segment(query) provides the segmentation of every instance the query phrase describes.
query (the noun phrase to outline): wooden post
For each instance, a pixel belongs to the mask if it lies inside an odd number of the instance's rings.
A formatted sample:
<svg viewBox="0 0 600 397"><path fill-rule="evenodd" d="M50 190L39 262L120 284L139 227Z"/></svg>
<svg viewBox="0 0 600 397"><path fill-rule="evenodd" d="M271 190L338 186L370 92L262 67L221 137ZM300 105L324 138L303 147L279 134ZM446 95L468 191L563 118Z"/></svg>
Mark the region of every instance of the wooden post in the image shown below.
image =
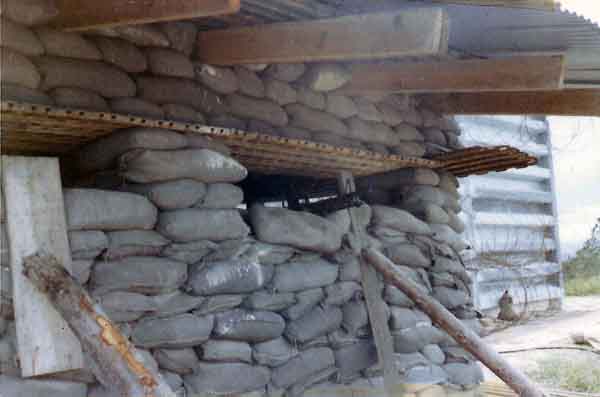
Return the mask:
<svg viewBox="0 0 600 397"><path fill-rule="evenodd" d="M80 343L64 321L52 306L45 296L41 295L22 274L24 257L42 250L56 256L69 270L71 265L70 251L67 237L65 216L58 160L51 158L34 158L2 156L2 181L4 189L7 233L12 272L17 341L22 377L31 377L81 369L85 366Z"/></svg>
<svg viewBox="0 0 600 397"><path fill-rule="evenodd" d="M111 323L99 304L95 302L54 257L47 255L33 255L25 258L24 273L37 289L46 296L63 317L77 336L91 360L92 371L101 384L116 395L131 397L175 397L174 393L158 373L145 365L142 357L132 344L123 336L115 325Z"/></svg>
<svg viewBox="0 0 600 397"><path fill-rule="evenodd" d="M522 372L512 366L500 355L484 343L479 336L461 322L441 304L419 289L418 285L413 281L404 277L396 270L393 262L379 252L371 248L363 250L363 255L368 262L384 276L385 280L398 288L414 301L417 307L424 312L439 326L455 339L457 343L476 357L516 392L519 396L534 397L542 397L545 395Z"/></svg>

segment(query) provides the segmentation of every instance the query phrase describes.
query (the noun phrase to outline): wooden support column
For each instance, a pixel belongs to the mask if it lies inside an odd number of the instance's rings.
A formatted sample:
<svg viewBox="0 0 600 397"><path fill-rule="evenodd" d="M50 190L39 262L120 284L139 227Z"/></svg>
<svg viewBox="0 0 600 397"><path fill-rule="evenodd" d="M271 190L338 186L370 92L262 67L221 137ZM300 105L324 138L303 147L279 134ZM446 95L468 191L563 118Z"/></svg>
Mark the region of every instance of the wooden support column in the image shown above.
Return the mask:
<svg viewBox="0 0 600 397"><path fill-rule="evenodd" d="M33 287L23 274L23 266L24 258L37 252L44 252L54 255L70 270L71 261L58 160L54 158L37 158L2 156L2 179L5 201L6 220L13 282L15 318L16 322L18 349L23 378L81 369L84 367L81 345L67 324L53 307L46 297Z"/></svg>
<svg viewBox="0 0 600 397"><path fill-rule="evenodd" d="M405 56L418 56L441 55L447 53L448 39L447 15L439 6L430 8L418 8L386 13L356 15L336 18L308 21L279 23L232 29L214 30L200 32L198 36L198 58L205 63L214 64L226 64L308 62L365 59L376 59Z"/></svg>

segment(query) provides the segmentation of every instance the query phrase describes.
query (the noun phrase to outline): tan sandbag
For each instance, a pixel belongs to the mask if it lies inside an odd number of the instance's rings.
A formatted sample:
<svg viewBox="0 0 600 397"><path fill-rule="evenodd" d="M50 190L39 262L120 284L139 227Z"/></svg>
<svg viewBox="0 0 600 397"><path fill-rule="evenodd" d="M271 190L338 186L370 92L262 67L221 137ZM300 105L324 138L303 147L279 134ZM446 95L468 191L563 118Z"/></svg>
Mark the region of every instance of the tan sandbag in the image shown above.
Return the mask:
<svg viewBox="0 0 600 397"><path fill-rule="evenodd" d="M272 101L252 98L237 94L227 96L226 103L233 115L243 118L252 118L266 122L276 126L285 126L288 122L288 117L284 109Z"/></svg>
<svg viewBox="0 0 600 397"><path fill-rule="evenodd" d="M0 48L0 71L1 69L0 80L4 83L12 83L32 89L37 89L40 85L41 77L35 65L25 56L12 50L5 48Z"/></svg>
<svg viewBox="0 0 600 397"><path fill-rule="evenodd" d="M398 136L400 140L405 141L413 141L424 142L425 138L419 131L418 129L411 125L406 123L402 123L397 125L394 130Z"/></svg>
<svg viewBox="0 0 600 397"><path fill-rule="evenodd" d="M58 15L59 11L54 0L3 0L0 8L1 8L2 15L18 23L29 26L43 24L47 22Z"/></svg>
<svg viewBox="0 0 600 397"><path fill-rule="evenodd" d="M96 45L102 54L103 60L120 68L129 73L139 73L145 71L147 68L147 60L145 54L136 46L125 40L118 38L114 38L95 36L93 39Z"/></svg>
<svg viewBox="0 0 600 397"><path fill-rule="evenodd" d="M288 82L292 82L298 80L304 73L306 69L305 65L301 63L291 63L285 64L284 62L279 64L273 64L267 67L264 72L264 76L277 79L283 81Z"/></svg>
<svg viewBox="0 0 600 397"><path fill-rule="evenodd" d="M258 77L254 71L250 70L245 66L235 66L234 71L236 74L238 82L238 88L240 93L246 95L257 98L263 98L265 95L265 87L263 81Z"/></svg>
<svg viewBox="0 0 600 397"><path fill-rule="evenodd" d="M25 26L14 22L6 18L0 18L0 27L1 31L0 36L0 46L6 48L16 51L25 55L34 56L38 56L44 54L44 47L34 32Z"/></svg>
<svg viewBox="0 0 600 397"><path fill-rule="evenodd" d="M436 128L428 127L430 128L425 128L421 130L421 134L424 136L426 142L432 143L443 146L446 146L447 144L446 136L444 134L440 129Z"/></svg>
<svg viewBox="0 0 600 397"><path fill-rule="evenodd" d="M146 55L148 62L149 71L153 74L161 76L179 77L191 79L194 78L194 67L189 59L183 54L177 51L165 48L148 48L146 51Z"/></svg>
<svg viewBox="0 0 600 397"><path fill-rule="evenodd" d="M101 112L106 112L110 111L109 107L105 99L93 91L79 88L55 88L49 92L55 103L59 106L77 109Z"/></svg>
<svg viewBox="0 0 600 397"><path fill-rule="evenodd" d="M110 107L114 113L118 113L156 119L164 119L164 112L161 107L151 102L149 102L139 98L113 98L110 102Z"/></svg>
<svg viewBox="0 0 600 397"><path fill-rule="evenodd" d="M316 64L312 64L304 74L301 83L310 89L321 92L325 92L332 91L341 87L347 83L350 79L351 75L348 69L341 65L336 63L320 63Z"/></svg>
<svg viewBox="0 0 600 397"><path fill-rule="evenodd" d="M380 143L389 146L395 146L401 143L396 133L388 126L382 123L368 122L356 117L352 117L346 121L349 133L348 135L357 140L364 142L369 142Z"/></svg>
<svg viewBox="0 0 600 397"><path fill-rule="evenodd" d="M352 98L344 95L336 94L328 94L326 97L326 103L325 110L330 113L340 118L345 119L354 116L358 113L358 109Z"/></svg>
<svg viewBox="0 0 600 397"><path fill-rule="evenodd" d="M14 84L8 83L2 83L1 88L2 101L12 101L48 105L54 105L54 100L44 92Z"/></svg>
<svg viewBox="0 0 600 397"><path fill-rule="evenodd" d="M297 96L295 89L287 83L279 80L273 79L268 79L264 82L265 88L265 96L278 104L282 106L292 103L296 102Z"/></svg>
<svg viewBox="0 0 600 397"><path fill-rule="evenodd" d="M290 117L290 125L296 126L313 131L319 132L323 131L330 132L337 135L343 136L347 136L348 130L344 123L332 115L328 113L309 108L300 104L292 104L285 107Z"/></svg>
<svg viewBox="0 0 600 397"><path fill-rule="evenodd" d="M365 121L378 122L382 122L382 116L379 111L373 103L361 97L355 97L354 101L357 107L358 112L357 114L358 118Z"/></svg>
<svg viewBox="0 0 600 397"><path fill-rule="evenodd" d="M170 42L166 35L154 25L130 25L126 26L119 26L112 29L122 38L138 46L145 47L169 47Z"/></svg>
<svg viewBox="0 0 600 397"><path fill-rule="evenodd" d="M197 32L197 28L192 22L174 21L170 21L160 25L160 28L167 37L171 44L171 48L183 53L184 54L189 57L192 53L196 42Z"/></svg>
<svg viewBox="0 0 600 397"><path fill-rule="evenodd" d="M98 48L91 42L78 33L66 32L45 27L38 27L35 31L40 40L43 44L47 55L51 55L63 57L84 59L91 60L102 60L102 55Z"/></svg>
<svg viewBox="0 0 600 397"><path fill-rule="evenodd" d="M162 106L164 114L165 119L177 121L182 122L202 124L206 123L206 120L204 116L193 108L185 105L173 104L166 104Z"/></svg>
<svg viewBox="0 0 600 397"><path fill-rule="evenodd" d="M237 76L231 68L225 67L221 67L200 63L195 63L193 66L196 80L218 93L225 94L230 94L236 92L238 89L238 85Z"/></svg>
<svg viewBox="0 0 600 397"><path fill-rule="evenodd" d="M61 87L73 87L86 89L94 91L106 98L118 97L128 97L135 96L136 88L134 81L124 72L114 67L102 62L45 56L36 59L36 64L43 76L42 88L45 90Z"/></svg>

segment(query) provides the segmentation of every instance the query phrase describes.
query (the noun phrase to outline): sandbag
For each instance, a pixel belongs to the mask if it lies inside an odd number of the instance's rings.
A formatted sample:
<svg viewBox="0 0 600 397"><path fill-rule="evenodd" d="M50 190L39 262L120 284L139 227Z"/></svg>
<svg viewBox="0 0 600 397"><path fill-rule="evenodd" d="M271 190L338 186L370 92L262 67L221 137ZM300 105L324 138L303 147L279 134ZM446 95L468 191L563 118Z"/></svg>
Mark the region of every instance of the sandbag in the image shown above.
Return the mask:
<svg viewBox="0 0 600 397"><path fill-rule="evenodd" d="M283 244L305 249L328 253L332 253L338 250L341 245L342 235L333 223L312 213L291 211L283 208L268 208L255 203L250 209L250 219L254 232L259 240L274 244Z"/></svg>
<svg viewBox="0 0 600 397"><path fill-rule="evenodd" d="M222 154L225 156L231 156L231 150L227 146L220 142L212 139L202 135L191 132L186 134L188 141L188 148L205 148Z"/></svg>
<svg viewBox="0 0 600 397"><path fill-rule="evenodd" d="M318 306L299 318L288 323L285 331L285 335L289 341L303 343L327 334L332 332L340 326L342 322L342 312L340 308L333 306L326 306L325 308Z"/></svg>
<svg viewBox="0 0 600 397"><path fill-rule="evenodd" d="M312 135L311 131L301 128L293 126L287 126L278 129L279 134L281 137L302 140L312 140Z"/></svg>
<svg viewBox="0 0 600 397"><path fill-rule="evenodd" d="M291 247L283 245L278 245L256 242L253 246L257 253L260 263L266 265L277 265L282 264L291 258L295 254L295 249Z"/></svg>
<svg viewBox="0 0 600 397"><path fill-rule="evenodd" d="M305 391L310 389L310 388L319 384L324 384L338 372L337 368L333 366L323 369L317 373L311 375L299 382L293 385L286 390L286 396L293 397L301 397Z"/></svg>
<svg viewBox="0 0 600 397"><path fill-rule="evenodd" d="M187 56L177 51L165 48L152 47L145 49L149 70L152 74L161 76L178 77L191 79L194 78L194 66Z"/></svg>
<svg viewBox="0 0 600 397"><path fill-rule="evenodd" d="M477 362L471 362L466 364L462 363L447 363L442 367L448 375L448 379L451 384L466 386L472 386L481 383L484 379L483 371Z"/></svg>
<svg viewBox="0 0 600 397"><path fill-rule="evenodd" d="M304 73L306 69L305 65L301 63L278 63L267 66L269 67L264 71L264 76L276 79L287 82L292 82L298 80Z"/></svg>
<svg viewBox="0 0 600 397"><path fill-rule="evenodd" d="M263 98L265 95L265 87L263 82L256 74L256 73L243 66L234 66L234 71L236 75L238 83L238 88L240 93L246 95L257 98Z"/></svg>
<svg viewBox="0 0 600 397"><path fill-rule="evenodd" d="M163 258L151 257L128 257L118 261L105 261L97 262L92 270L91 281L92 285L99 290L107 292L114 291L125 291L142 293L147 294L159 294L171 292L182 286L187 277L187 264Z"/></svg>
<svg viewBox="0 0 600 397"><path fill-rule="evenodd" d="M457 177L448 171L438 170L437 172L440 179L439 188L445 191L454 195L458 195L458 191L459 183Z"/></svg>
<svg viewBox="0 0 600 397"><path fill-rule="evenodd" d="M22 86L14 84L2 82L0 89L2 93L2 100L7 101L25 102L28 103L46 105L54 105L54 100L44 92Z"/></svg>
<svg viewBox="0 0 600 397"><path fill-rule="evenodd" d="M171 44L172 48L183 53L184 54L189 57L192 53L196 43L197 33L198 30L194 23L185 21L168 21L160 25L160 29L167 37Z"/></svg>
<svg viewBox="0 0 600 397"><path fill-rule="evenodd" d="M213 328L214 320L212 316L207 316L201 317L187 313L165 318L149 319L143 319L134 326L131 338L133 344L140 347L147 348L180 348L196 346L209 339L211 333Z"/></svg>
<svg viewBox="0 0 600 397"><path fill-rule="evenodd" d="M280 366L288 361L293 357L298 354L298 351L289 344L285 338L281 337L267 341L254 344L253 347L252 357L258 364L270 367L276 367Z"/></svg>
<svg viewBox="0 0 600 397"><path fill-rule="evenodd" d="M43 90L47 90L59 87L73 87L87 89L96 92L104 97L110 98L117 97L130 97L135 96L136 90L136 86L133 80L124 72L117 68L101 62L68 58L64 58L48 56L36 58L36 64L44 78L41 86Z"/></svg>
<svg viewBox="0 0 600 397"><path fill-rule="evenodd" d="M300 104L291 104L284 107L290 118L290 125L296 126L317 132L325 131L334 134L346 137L348 136L348 130L345 124L335 117L328 113L310 108Z"/></svg>
<svg viewBox="0 0 600 397"><path fill-rule="evenodd" d="M257 261L253 256L258 254L255 250L251 250L255 242L252 238L248 237L246 238L242 238L230 240L225 240L219 243L216 249L205 258L204 262L211 262L224 261L238 259L243 255L252 257L249 261Z"/></svg>
<svg viewBox="0 0 600 397"><path fill-rule="evenodd" d="M342 119L350 118L358 113L358 109L352 98L344 95L336 94L328 94L326 97L326 101L325 110L330 113Z"/></svg>
<svg viewBox="0 0 600 397"><path fill-rule="evenodd" d="M278 80L272 79L268 79L264 82L265 88L265 97L282 106L297 102L297 95L296 91L292 86L285 82Z"/></svg>
<svg viewBox="0 0 600 397"><path fill-rule="evenodd" d="M453 309L468 304L471 300L469 294L459 289L450 288L442 286L433 288L433 297L444 306L449 309Z"/></svg>
<svg viewBox="0 0 600 397"><path fill-rule="evenodd" d="M440 180L436 172L426 168L404 168L376 175L358 179L358 186L362 188L373 187L389 190L394 189L401 185L412 185L416 184L421 185L430 185L434 186L438 184Z"/></svg>
<svg viewBox="0 0 600 397"><path fill-rule="evenodd" d="M419 326L428 326L432 325L432 323L428 316L424 313L416 309L412 310L407 308L397 307L391 307L390 327L394 330L404 329L411 328Z"/></svg>
<svg viewBox="0 0 600 397"><path fill-rule="evenodd" d="M347 83L351 78L351 72L345 67L337 63L316 63L310 65L302 77L302 84L312 90L320 92L325 92L332 91L341 87Z"/></svg>
<svg viewBox="0 0 600 397"><path fill-rule="evenodd" d="M249 344L245 342L235 341L225 341L209 340L202 345L202 361L231 362L239 362L252 363L252 350Z"/></svg>
<svg viewBox="0 0 600 397"><path fill-rule="evenodd" d="M340 251L335 253L333 257L334 261L340 265L339 270L339 281L361 281L361 274L360 263L357 256L351 252L347 251Z"/></svg>
<svg viewBox="0 0 600 397"><path fill-rule="evenodd" d="M305 379L311 375L319 372L335 364L335 358L332 350L328 348L315 348L304 351L291 359L286 363L278 367L273 370L271 380L274 386L281 388L286 388Z"/></svg>
<svg viewBox="0 0 600 397"><path fill-rule="evenodd" d="M164 112L161 107L151 102L138 98L115 98L110 101L110 107L113 112L122 114L155 119L164 119Z"/></svg>
<svg viewBox="0 0 600 397"><path fill-rule="evenodd" d="M111 321L116 322L127 322L136 320L140 318L145 314L154 311L156 307L155 302L151 297L137 293L121 291L115 291L104 294L94 296L100 304Z"/></svg>
<svg viewBox="0 0 600 397"><path fill-rule="evenodd" d="M212 126L224 128L236 129L241 130L246 130L247 126L247 122L246 119L242 119L232 116L228 114L221 114L212 116L208 120L208 124Z"/></svg>
<svg viewBox="0 0 600 397"><path fill-rule="evenodd" d="M95 36L93 39L95 44L102 54L104 62L111 64L120 68L129 73L139 73L144 72L147 68L147 60L144 52L134 45L127 41L117 38L112 38L99 36Z"/></svg>
<svg viewBox="0 0 600 397"><path fill-rule="evenodd" d="M59 11L54 0L3 0L1 10L2 15L13 21L27 26L44 24L58 15Z"/></svg>
<svg viewBox="0 0 600 397"><path fill-rule="evenodd" d="M386 146L382 144L378 143L368 143L370 144L366 144L368 149L376 153L377 153L385 155L391 154L390 153Z"/></svg>
<svg viewBox="0 0 600 397"><path fill-rule="evenodd" d="M224 94L230 94L236 92L238 89L238 83L237 76L231 68L215 66L201 63L195 63L194 68L195 78L200 82L217 93Z"/></svg>
<svg viewBox="0 0 600 397"><path fill-rule="evenodd" d="M403 205L403 208L409 211L424 220L430 224L446 224L450 222L449 214L441 207L435 204L426 202L419 202L406 205Z"/></svg>
<svg viewBox="0 0 600 397"><path fill-rule="evenodd" d="M335 305L340 306L344 304L353 298L362 293L362 289L361 285L357 283L352 281L346 282L339 282L325 287L326 299L325 297L324 304L327 305Z"/></svg>
<svg viewBox="0 0 600 397"><path fill-rule="evenodd" d="M176 397L185 397L185 390L183 387L183 380L179 374L165 370L159 372L167 384L175 394ZM87 397L93 397L92 395Z"/></svg>
<svg viewBox="0 0 600 397"><path fill-rule="evenodd" d="M391 261L398 265L404 265L414 267L422 267L426 268L431 266L431 260L427 258L417 246L409 243L405 243L401 244L395 244L395 245L386 247L384 253Z"/></svg>
<svg viewBox="0 0 600 397"><path fill-rule="evenodd" d="M447 339L449 337L444 332L437 328L432 326L420 326L416 327L392 331L392 335L394 342L394 350L399 353L413 353L419 351L425 346L431 344L437 344Z"/></svg>
<svg viewBox="0 0 600 397"><path fill-rule="evenodd" d="M431 231L433 232L433 238L438 241L445 243L449 245L457 251L460 252L468 247L464 241L450 226L443 224L430 224Z"/></svg>
<svg viewBox="0 0 600 397"><path fill-rule="evenodd" d="M184 375L193 373L199 364L199 360L193 348L183 348L181 349L155 349L153 355L160 368L170 371L177 374Z"/></svg>
<svg viewBox="0 0 600 397"><path fill-rule="evenodd" d="M365 121L378 123L382 121L382 116L376 106L371 102L362 97L357 97L353 99L358 109L357 116L358 118Z"/></svg>
<svg viewBox="0 0 600 397"><path fill-rule="evenodd" d="M87 384L72 382L56 380L24 379L17 376L12 376L4 374L0 374L0 390L2 390L2 394L8 397L87 397Z"/></svg>
<svg viewBox="0 0 600 397"><path fill-rule="evenodd" d="M310 311L322 300L324 296L324 291L320 288L316 288L314 289L308 289L300 292L296 294L296 299L297 303L284 310L282 314L287 318L291 320L294 320L299 318Z"/></svg>
<svg viewBox="0 0 600 397"><path fill-rule="evenodd" d="M233 94L226 97L226 103L229 109L232 114L242 118L252 118L263 121L278 127L284 126L288 124L288 116L282 107L269 100L257 99L237 94Z"/></svg>
<svg viewBox="0 0 600 397"><path fill-rule="evenodd" d="M338 273L338 266L321 259L310 262L291 262L277 266L272 281L272 286L275 291L282 292L293 292L322 287L332 284L336 281Z"/></svg>
<svg viewBox="0 0 600 397"><path fill-rule="evenodd" d="M370 367L377 363L377 350L374 343L371 341L361 341L361 342L346 346L334 351L335 362L340 378L342 382L355 376L361 371Z"/></svg>
<svg viewBox="0 0 600 397"><path fill-rule="evenodd" d="M163 210L170 210L187 208L191 207L205 197L207 192L207 187L204 183L191 179L180 179L161 183L139 184L129 184L124 187L124 190L132 192L146 196L149 200L159 208Z"/></svg>
<svg viewBox="0 0 600 397"><path fill-rule="evenodd" d="M244 298L244 295L230 294L228 295L220 295L210 296L205 299L198 309L194 310L193 314L201 316L206 314L223 312L228 311L237 307L240 306Z"/></svg>
<svg viewBox="0 0 600 397"><path fill-rule="evenodd" d="M401 143L397 136L391 128L382 123L371 122L362 120L356 116L346 120L346 124L348 128L347 135L352 138L363 142L372 143L379 143L388 146L395 146Z"/></svg>
<svg viewBox="0 0 600 397"><path fill-rule="evenodd" d="M243 306L248 309L253 310L281 311L295 304L296 302L296 297L294 293L272 293L265 291L258 291L253 293L245 299Z"/></svg>
<svg viewBox="0 0 600 397"><path fill-rule="evenodd" d="M52 97L55 104L62 107L72 108L80 110L85 110L99 112L106 112L110 111L109 106L105 99L94 91L78 88L73 88L66 87L62 88L56 88L51 90L48 94Z"/></svg>
<svg viewBox="0 0 600 397"><path fill-rule="evenodd" d="M249 233L249 229L242 219L237 210L186 209L164 212L160 214L157 226L157 231L169 239L176 242L189 242L199 240L221 241L226 240L246 237Z"/></svg>
<svg viewBox="0 0 600 397"><path fill-rule="evenodd" d="M120 175L133 182L144 183L158 182L186 178L194 179L205 183L226 182L239 182L247 176L247 169L232 158L224 156L220 153L205 149L191 149L164 151L139 149L126 153L120 157Z"/></svg>
<svg viewBox="0 0 600 397"><path fill-rule="evenodd" d="M108 246L108 239L105 233L101 231L69 231L68 233L69 243L72 259L93 259L100 255Z"/></svg>
<svg viewBox="0 0 600 397"><path fill-rule="evenodd" d="M433 264L432 271L437 273L441 273L446 272L459 274L465 271L465 267L457 260L444 257L440 256L436 256L433 260Z"/></svg>
<svg viewBox="0 0 600 397"><path fill-rule="evenodd" d="M0 46L15 51L24 55L33 56L38 56L44 54L44 47L33 31L22 25L14 22L6 18L2 18L0 21L1 27L0 42Z"/></svg>
<svg viewBox="0 0 600 397"><path fill-rule="evenodd" d="M429 235L432 232L427 224L413 216L409 212L394 208L378 205L372 206L373 216L373 221L376 225L391 228L403 232Z"/></svg>
<svg viewBox="0 0 600 397"><path fill-rule="evenodd" d="M443 384L448 381L448 377L445 371L440 366L428 364L430 365L419 365L408 369L401 378L403 383L417 385L434 385ZM434 386L436 387L427 389L433 392L443 392L443 386Z"/></svg>
<svg viewBox="0 0 600 397"><path fill-rule="evenodd" d="M424 142L424 138L417 128L409 124L403 123L396 126L394 130L401 141L413 141Z"/></svg>
<svg viewBox="0 0 600 397"><path fill-rule="evenodd" d="M434 364L440 365L444 363L446 358L444 353L439 346L435 344L430 344L432 345L427 345L422 348L421 352L428 360Z"/></svg>
<svg viewBox="0 0 600 397"><path fill-rule="evenodd" d="M421 202L426 202L434 204L440 206L444 206L445 202L445 196L439 188L431 186L421 185L417 185L415 186L405 187L400 190L403 199L403 203L410 205L415 204Z"/></svg>
<svg viewBox="0 0 600 397"><path fill-rule="evenodd" d="M269 381L271 375L268 368L260 366L254 366L242 363L208 363L200 362L196 374L184 376L184 382L189 395L200 395L204 393L223 395L242 393L263 389Z"/></svg>
<svg viewBox="0 0 600 397"><path fill-rule="evenodd" d="M205 297L198 297L189 295L184 293L179 290L167 294L154 296L153 299L155 304L155 308L149 315L155 318L158 317L168 317L193 310L202 305L205 301Z"/></svg>
<svg viewBox="0 0 600 397"><path fill-rule="evenodd" d="M365 302L361 301L350 301L342 306L342 326L349 334L353 335L357 335L358 331L362 328L368 325L369 319L367 308Z"/></svg>
<svg viewBox="0 0 600 397"><path fill-rule="evenodd" d="M214 332L215 336L222 339L235 340L250 342L262 342L280 337L283 333L285 326L285 321L281 316L274 312L262 311L250 311L238 309L215 314L215 327Z"/></svg>
<svg viewBox="0 0 600 397"><path fill-rule="evenodd" d="M296 91L296 101L301 104L314 109L319 110L325 110L325 103L326 101L325 96L323 93L312 90L302 85L300 86L294 87Z"/></svg>
<svg viewBox="0 0 600 397"><path fill-rule="evenodd" d="M95 189L64 189L64 199L68 230L108 230L152 229L156 223L157 209L145 197L129 193L99 190Z"/></svg>
<svg viewBox="0 0 600 397"><path fill-rule="evenodd" d="M45 49L46 54L56 56L62 57L84 59L97 61L102 60L102 55L98 48L90 41L80 34L72 32L67 32L46 27L38 27L35 31Z"/></svg>
<svg viewBox="0 0 600 397"><path fill-rule="evenodd" d="M206 120L204 116L193 108L189 106L177 104L163 104L162 107L164 114L165 119L170 120L187 123L201 124L205 124Z"/></svg>
<svg viewBox="0 0 600 397"><path fill-rule="evenodd" d="M71 263L71 269L70 273L78 282L78 283L82 285L87 283L89 279L94 261L93 259L74 259Z"/></svg>
<svg viewBox="0 0 600 397"><path fill-rule="evenodd" d="M120 37L140 47L169 47L170 43L167 37L157 26L148 24L138 24L134 25L119 26L112 28Z"/></svg>
<svg viewBox="0 0 600 397"><path fill-rule="evenodd" d="M399 144L395 146L389 147L392 154L409 157L423 157L426 152L426 146L420 142L408 141L404 141Z"/></svg>
<svg viewBox="0 0 600 397"><path fill-rule="evenodd" d="M388 125L392 126L396 126L402 123L404 119L402 112L394 106L386 103L378 103L376 107L381 117L381 120Z"/></svg>
<svg viewBox="0 0 600 397"><path fill-rule="evenodd" d="M129 256L154 256L159 254L169 241L158 233L152 230L129 230L127 231L116 231L107 233L108 241L108 248L103 258L110 260L119 259Z"/></svg>
<svg viewBox="0 0 600 397"><path fill-rule="evenodd" d="M449 219L448 221L448 225L458 234L460 234L464 232L466 227L464 222L463 221L454 211L448 210L447 213Z"/></svg>
<svg viewBox="0 0 600 397"><path fill-rule="evenodd" d="M408 307L406 308L414 307L414 302L406 295L402 291L396 287L386 283L384 293L384 300L389 304L401 307Z"/></svg>
<svg viewBox="0 0 600 397"><path fill-rule="evenodd" d="M349 211L345 209L343 210L335 211L325 216L325 220L326 219L333 223L336 227L339 233L344 235L350 232L351 221Z"/></svg>
<svg viewBox="0 0 600 397"><path fill-rule="evenodd" d="M195 263L199 261L218 247L218 245L208 240L200 240L187 243L173 243L164 248L160 255L162 256L189 264Z"/></svg>
<svg viewBox="0 0 600 397"><path fill-rule="evenodd" d="M328 144L337 147L342 147L358 149L366 149L366 147L361 143L357 141L327 132L313 132L311 140L315 142Z"/></svg>
<svg viewBox="0 0 600 397"><path fill-rule="evenodd" d="M3 83L12 83L32 89L37 89L40 85L41 77L39 72L35 65L25 56L15 51L5 48L0 48L0 67L2 71L0 78Z"/></svg>
<svg viewBox="0 0 600 397"><path fill-rule="evenodd" d="M255 258L249 257L243 257L239 259L226 261L204 263L200 262L195 264L190 267L189 276L186 286L186 290L195 295L243 294L255 291L263 287L270 279L272 275L272 267L261 265Z"/></svg>
<svg viewBox="0 0 600 397"><path fill-rule="evenodd" d="M425 128L421 130L421 133L424 137L426 142L433 143L442 146L446 146L447 142L446 138L444 134L440 129L436 128Z"/></svg>
<svg viewBox="0 0 600 397"><path fill-rule="evenodd" d="M244 194L242 189L234 185L226 183L215 183L207 186L206 193L201 199L196 202L195 207L200 208L220 209L235 208L243 202Z"/></svg>

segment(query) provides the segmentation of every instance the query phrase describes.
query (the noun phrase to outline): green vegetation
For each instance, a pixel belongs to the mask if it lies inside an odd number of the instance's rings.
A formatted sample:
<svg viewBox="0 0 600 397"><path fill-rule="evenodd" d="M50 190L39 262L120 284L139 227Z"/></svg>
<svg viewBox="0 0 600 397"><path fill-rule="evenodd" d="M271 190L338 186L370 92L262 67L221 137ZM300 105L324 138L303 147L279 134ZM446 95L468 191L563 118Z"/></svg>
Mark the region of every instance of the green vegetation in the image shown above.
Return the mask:
<svg viewBox="0 0 600 397"><path fill-rule="evenodd" d="M535 371L530 371L529 375L538 382L550 388L557 388L569 391L587 393L596 393L600 392L600 367L597 362L590 359L586 360L564 360L560 357L556 357L551 359L545 359L539 363L539 369Z"/></svg>
<svg viewBox="0 0 600 397"><path fill-rule="evenodd" d="M580 296L600 294L600 219L598 223L594 228L592 232L592 236L585 244L583 248L579 250L574 258L562 264L564 273L566 295Z"/></svg>

